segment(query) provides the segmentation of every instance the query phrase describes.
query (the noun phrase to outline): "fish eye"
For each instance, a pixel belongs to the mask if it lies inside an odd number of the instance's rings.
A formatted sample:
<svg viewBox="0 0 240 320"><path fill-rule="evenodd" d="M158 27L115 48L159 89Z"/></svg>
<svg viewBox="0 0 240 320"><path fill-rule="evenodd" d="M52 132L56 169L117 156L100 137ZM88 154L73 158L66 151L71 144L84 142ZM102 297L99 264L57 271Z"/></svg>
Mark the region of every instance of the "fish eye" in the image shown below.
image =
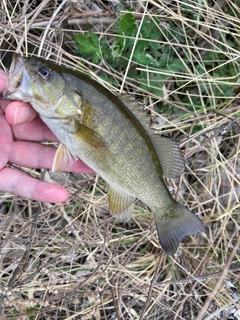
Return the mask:
<svg viewBox="0 0 240 320"><path fill-rule="evenodd" d="M42 67L38 69L38 75L45 80L51 79L50 78L52 74L51 70L48 68L46 67Z"/></svg>

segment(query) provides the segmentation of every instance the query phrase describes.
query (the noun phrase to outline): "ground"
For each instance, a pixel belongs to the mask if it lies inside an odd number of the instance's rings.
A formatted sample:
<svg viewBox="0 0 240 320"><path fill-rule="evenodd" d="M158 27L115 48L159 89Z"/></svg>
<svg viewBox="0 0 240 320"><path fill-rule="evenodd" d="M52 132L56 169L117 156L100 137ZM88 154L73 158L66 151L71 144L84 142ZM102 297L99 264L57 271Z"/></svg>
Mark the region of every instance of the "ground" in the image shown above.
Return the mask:
<svg viewBox="0 0 240 320"><path fill-rule="evenodd" d="M17 168L40 179L59 183L69 189L70 197L66 203L55 205L47 203L40 203L4 193L0 193L1 255L0 282L1 298L0 319L125 319L168 319L201 320L218 319L235 320L240 319L240 284L239 185L240 163L239 122L240 118L239 81L240 67L239 44L239 16L240 8L237 0L195 1L162 0L136 1L6 1L1 2L1 68L8 70L12 52L30 53L60 62L70 68L76 68L96 79L116 94L124 92L141 102L152 117L152 130L177 141L185 157L187 168L178 180L165 179L174 197L187 206L203 220L206 229L202 233L185 239L174 256L170 257L163 252L159 244L152 214L142 202L136 200L133 218L128 224L117 225L107 211L107 198L105 181L94 175L61 173L57 175L45 170L31 170L21 167Z"/></svg>

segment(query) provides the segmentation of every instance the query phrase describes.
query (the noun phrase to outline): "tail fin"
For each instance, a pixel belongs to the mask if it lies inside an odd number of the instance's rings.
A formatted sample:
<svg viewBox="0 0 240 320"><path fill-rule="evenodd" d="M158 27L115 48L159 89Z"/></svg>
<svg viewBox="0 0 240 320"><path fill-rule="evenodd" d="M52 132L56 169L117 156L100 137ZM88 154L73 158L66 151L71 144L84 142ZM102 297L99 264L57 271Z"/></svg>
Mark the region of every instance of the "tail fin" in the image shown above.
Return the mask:
<svg viewBox="0 0 240 320"><path fill-rule="evenodd" d="M204 230L204 225L202 221L195 215L184 206L179 203L177 203L174 211L167 215L159 215L155 214L156 227L158 233L159 241L164 251L169 255L173 255L177 249L180 242L188 235L192 235L200 232Z"/></svg>

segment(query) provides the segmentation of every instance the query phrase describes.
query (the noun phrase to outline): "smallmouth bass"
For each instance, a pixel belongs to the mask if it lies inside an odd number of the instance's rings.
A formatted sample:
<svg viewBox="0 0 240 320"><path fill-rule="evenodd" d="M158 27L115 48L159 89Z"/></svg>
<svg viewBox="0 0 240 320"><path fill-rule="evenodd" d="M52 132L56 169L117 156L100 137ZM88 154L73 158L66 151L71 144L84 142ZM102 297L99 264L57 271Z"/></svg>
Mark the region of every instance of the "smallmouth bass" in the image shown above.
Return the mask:
<svg viewBox="0 0 240 320"><path fill-rule="evenodd" d="M184 171L184 162L177 144L173 141L155 134L152 129L148 126L147 117L137 104L124 97L117 97L99 83L79 73L42 59L36 58L25 58L14 53L8 81L9 87L4 94L6 99L21 100L30 103L39 114L41 118L59 139L60 143L53 162L53 171L59 171L65 169L71 165L78 157L83 161L108 183L109 210L119 222L130 220L133 209L134 201L137 198L143 201L151 210L154 214L159 241L164 251L170 255L174 254L179 244L185 236L195 234L204 230L204 226L201 220L184 206L173 199L164 182L163 177L176 178Z"/></svg>

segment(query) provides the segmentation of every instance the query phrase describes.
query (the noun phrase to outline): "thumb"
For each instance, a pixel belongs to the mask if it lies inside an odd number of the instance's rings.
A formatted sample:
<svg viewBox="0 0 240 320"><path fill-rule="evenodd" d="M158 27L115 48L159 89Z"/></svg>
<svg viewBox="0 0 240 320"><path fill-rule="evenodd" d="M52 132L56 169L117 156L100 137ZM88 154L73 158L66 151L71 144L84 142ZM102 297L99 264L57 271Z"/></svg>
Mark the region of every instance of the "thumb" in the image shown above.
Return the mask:
<svg viewBox="0 0 240 320"><path fill-rule="evenodd" d="M6 109L6 117L9 123L13 125L19 124L24 122L28 122L34 119L37 115L36 111L32 108L30 104L20 101L14 101L9 104Z"/></svg>

